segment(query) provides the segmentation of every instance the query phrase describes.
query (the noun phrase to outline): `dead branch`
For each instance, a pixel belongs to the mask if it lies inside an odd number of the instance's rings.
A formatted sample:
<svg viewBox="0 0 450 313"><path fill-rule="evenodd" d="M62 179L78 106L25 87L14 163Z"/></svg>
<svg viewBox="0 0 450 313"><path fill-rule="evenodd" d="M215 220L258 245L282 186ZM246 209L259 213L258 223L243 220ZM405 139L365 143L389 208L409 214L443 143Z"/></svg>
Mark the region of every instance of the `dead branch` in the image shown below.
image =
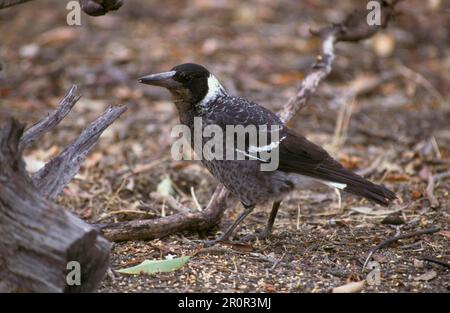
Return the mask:
<svg viewBox="0 0 450 313"><path fill-rule="evenodd" d="M334 153L343 145L346 139L346 135L355 103L355 99L359 96L370 92L385 82L401 75L395 71L389 71L375 77L360 76L354 79L344 90L336 92L336 94L331 101L334 106L340 108L336 123L332 142L329 148L330 151Z"/></svg>
<svg viewBox="0 0 450 313"><path fill-rule="evenodd" d="M443 260L441 260L431 257L425 256L427 257L423 257L420 259L427 261L431 263L434 263L442 266L448 268L446 269L450 269L450 263L447 262Z"/></svg>
<svg viewBox="0 0 450 313"><path fill-rule="evenodd" d="M450 177L450 170L448 171L436 174L433 176L433 180L437 182L438 181L443 180L449 177Z"/></svg>
<svg viewBox="0 0 450 313"><path fill-rule="evenodd" d="M54 112L31 127L24 133L24 126L11 118L3 118L0 122L0 228L3 234L0 238L0 291L57 292L66 292L93 291L103 278L109 265L110 243L100 235L99 231L69 212L53 203L49 199L56 197L79 170L80 166L99 138L102 132L127 109L123 106L109 108L83 131L75 140L31 178L26 173L21 153L28 145L59 124L70 111L80 97L76 93L77 87L73 86ZM68 285L66 278L70 261L78 262L81 275L81 285Z"/></svg>
<svg viewBox="0 0 450 313"><path fill-rule="evenodd" d="M27 2L32 1L30 0L0 0L0 9L6 8L12 6Z"/></svg>
<svg viewBox="0 0 450 313"><path fill-rule="evenodd" d="M81 96L77 94L77 86L73 85L59 104L56 110L52 112L45 118L41 120L27 130L26 130L21 138L19 146L21 150L26 148L33 142L40 138L43 134L49 131L59 124L71 110Z"/></svg>
<svg viewBox="0 0 450 313"><path fill-rule="evenodd" d="M114 11L119 9L123 4L125 0L79 0L82 9L85 13L89 15L94 16L104 15L110 11ZM31 1L32 0L0 0L0 9L2 9Z"/></svg>
<svg viewBox="0 0 450 313"><path fill-rule="evenodd" d="M184 206L171 195L166 195L160 194L156 192L151 192L150 197L161 202L167 203L169 207L178 212L185 213L191 212L190 211L190 209Z"/></svg>
<svg viewBox="0 0 450 313"><path fill-rule="evenodd" d="M378 250L386 247L397 241L408 238L419 236L426 234L432 234L437 232L441 229L437 227L432 227L427 229L426 229L404 234L397 235L389 238L383 241L382 242L371 249L370 248L369 254L364 263L363 268L363 272L366 267L368 263L371 259L374 253Z"/></svg>
<svg viewBox="0 0 450 313"><path fill-rule="evenodd" d="M226 207L225 202L228 192L224 187L218 187L214 193L207 207L201 212L178 213L166 217L148 220L137 220L125 222L121 222L104 225L99 225L105 237L112 241L141 240L160 238L175 233L187 230L204 230L209 229L218 223Z"/></svg>
<svg viewBox="0 0 450 313"><path fill-rule="evenodd" d="M368 25L366 18L367 13L366 9L356 10L345 19L343 23L339 24L335 24L318 30L310 30L312 35L320 37L322 40L321 52L317 58L316 62L312 65L312 69L303 81L296 95L290 98L278 115L285 124L299 111L306 105L311 95L315 93L317 88L320 83L331 71L333 62L335 57L334 48L335 44L340 41L359 41L372 37L381 27L386 27L394 12L394 7L400 0L394 0L390 4L385 1L381 1L382 13L382 21L380 26L375 25L373 26ZM360 90L356 89L355 92L363 92L363 89Z"/></svg>
<svg viewBox="0 0 450 313"><path fill-rule="evenodd" d="M386 27L394 12L394 7L401 0L394 0L390 3L381 0L382 14L382 24L378 26L368 26L366 19L366 9L356 11L341 23L330 26L317 31L310 31L314 35L318 36L322 39L321 51L310 71L301 84L295 95L290 98L278 115L285 124L298 112L304 107L315 92L318 86L331 71L333 62L335 58L334 47L338 41L358 41L371 37L382 27ZM225 201L229 193L223 185L219 185L207 207L202 212L194 213L180 213L158 219L123 222L100 226L106 238L115 241L141 239L151 239L158 238L189 229L209 229L218 223L226 207Z"/></svg>

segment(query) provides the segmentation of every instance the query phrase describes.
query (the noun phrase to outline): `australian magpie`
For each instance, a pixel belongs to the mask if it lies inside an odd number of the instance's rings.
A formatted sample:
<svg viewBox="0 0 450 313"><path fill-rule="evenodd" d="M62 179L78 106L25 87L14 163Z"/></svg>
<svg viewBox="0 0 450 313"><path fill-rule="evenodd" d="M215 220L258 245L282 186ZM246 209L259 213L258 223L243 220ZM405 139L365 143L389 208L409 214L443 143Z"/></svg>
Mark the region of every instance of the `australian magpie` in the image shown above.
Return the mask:
<svg viewBox="0 0 450 313"><path fill-rule="evenodd" d="M279 130L275 141L272 135L265 144L257 143L252 146L247 140L243 149L234 148L235 152L240 152L249 157L243 160L235 158L209 159L203 157L202 162L217 180L238 197L245 209L226 231L213 242L227 240L234 230L257 205L272 201L273 205L267 225L262 232L245 238L266 238L270 233L282 199L295 188L308 188L311 182L318 182L367 199L382 205L387 205L396 198L395 194L383 186L375 184L345 168L322 148L308 140L296 131L284 125L280 119L271 111L249 100L230 95L214 76L203 66L191 63L174 66L170 71L141 77L138 82L166 88L170 91L178 111L181 123L194 132L195 118L202 118L202 128L215 124L226 132L227 125L258 126L264 125L271 128L267 133L274 129ZM262 152L275 152L278 159L276 170L262 170L261 165L269 161L258 154ZM205 144L205 140L201 140L199 148L192 139L191 144L195 151L200 151Z"/></svg>

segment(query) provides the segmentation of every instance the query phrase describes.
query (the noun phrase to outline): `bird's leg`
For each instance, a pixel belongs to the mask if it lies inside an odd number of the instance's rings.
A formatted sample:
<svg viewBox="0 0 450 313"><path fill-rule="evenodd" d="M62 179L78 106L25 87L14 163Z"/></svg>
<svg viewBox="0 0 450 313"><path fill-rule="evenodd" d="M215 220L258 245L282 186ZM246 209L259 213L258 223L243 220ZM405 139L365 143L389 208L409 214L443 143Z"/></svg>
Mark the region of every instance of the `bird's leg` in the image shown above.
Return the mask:
<svg viewBox="0 0 450 313"><path fill-rule="evenodd" d="M280 206L281 202L282 201L276 201L275 203L274 201L272 208L266 227L262 231L255 234L250 234L240 239L240 242L247 242L256 239L256 238L261 239L265 239L269 237L271 235L274 222Z"/></svg>
<svg viewBox="0 0 450 313"><path fill-rule="evenodd" d="M232 233L236 228L253 210L255 206L253 205L247 206L249 205L244 205L244 210L233 223L231 226L229 226L223 234L217 238L213 240L206 241L203 246L212 246L218 242L225 241L229 238Z"/></svg>

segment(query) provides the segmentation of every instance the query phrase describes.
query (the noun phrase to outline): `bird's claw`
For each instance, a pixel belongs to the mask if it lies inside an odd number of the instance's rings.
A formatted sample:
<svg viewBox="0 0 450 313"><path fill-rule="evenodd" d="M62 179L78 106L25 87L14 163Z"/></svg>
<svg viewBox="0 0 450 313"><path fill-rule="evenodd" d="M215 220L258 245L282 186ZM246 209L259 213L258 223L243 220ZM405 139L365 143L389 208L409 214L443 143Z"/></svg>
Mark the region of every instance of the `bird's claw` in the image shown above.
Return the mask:
<svg viewBox="0 0 450 313"><path fill-rule="evenodd" d="M215 245L222 240L218 239L215 239L213 240L207 240L203 242L203 246L206 248L207 247L211 247Z"/></svg>
<svg viewBox="0 0 450 313"><path fill-rule="evenodd" d="M250 241L256 240L256 239L260 240L264 240L270 237L271 233L271 232L266 229L263 229L265 230L253 234L249 234L243 237L239 240L239 243L246 243Z"/></svg>

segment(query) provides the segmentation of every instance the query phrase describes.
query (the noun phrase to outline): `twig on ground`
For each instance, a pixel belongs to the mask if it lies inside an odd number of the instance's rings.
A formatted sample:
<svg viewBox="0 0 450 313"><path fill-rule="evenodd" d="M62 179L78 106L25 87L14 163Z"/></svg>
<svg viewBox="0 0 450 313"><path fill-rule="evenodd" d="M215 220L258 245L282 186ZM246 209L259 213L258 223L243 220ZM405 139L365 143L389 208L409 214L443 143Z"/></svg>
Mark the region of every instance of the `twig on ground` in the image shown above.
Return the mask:
<svg viewBox="0 0 450 313"><path fill-rule="evenodd" d="M443 108L450 108L450 104L439 92L424 76L401 64L400 63L397 67L400 74L404 76L406 78L423 87L438 101L440 106Z"/></svg>
<svg viewBox="0 0 450 313"><path fill-rule="evenodd" d="M446 267L448 269L450 269L450 263L431 257L425 256L427 257L422 257L421 259L426 261L440 265Z"/></svg>
<svg viewBox="0 0 450 313"><path fill-rule="evenodd" d="M434 187L435 185L433 176L430 170L428 170L428 183L426 189L426 195L430 203L431 208L435 208L439 206L439 202L434 194Z"/></svg>
<svg viewBox="0 0 450 313"><path fill-rule="evenodd" d="M436 174L433 176L433 180L436 182L447 178L450 177L450 170L448 171Z"/></svg>
<svg viewBox="0 0 450 313"><path fill-rule="evenodd" d="M202 210L202 208L196 196L195 192L194 187L191 187L190 189L191 195L195 205L196 205L197 210L201 212Z"/></svg>
<svg viewBox="0 0 450 313"><path fill-rule="evenodd" d="M349 126L352 113L353 113L353 108L355 104L355 98L347 98L347 100L344 100L341 105L339 110L332 141L331 145L328 150L332 153L336 153L345 142L347 135L348 126Z"/></svg>
<svg viewBox="0 0 450 313"><path fill-rule="evenodd" d="M437 227L432 227L427 229L426 229L404 234L400 234L396 236L391 237L385 240L371 249L370 250L368 256L365 261L363 267L363 271L364 271L368 263L371 259L374 253L378 250L388 246L393 243L403 239L419 236L426 234L432 234L437 232L441 229Z"/></svg>
<svg viewBox="0 0 450 313"><path fill-rule="evenodd" d="M35 184L45 196L51 199L55 198L73 178L78 172L81 165L90 151L97 142L100 136L106 128L114 122L120 115L126 111L126 106L118 106L116 107L110 107L99 117L86 128L82 132L78 138L71 143L57 156L48 162L43 168L33 175L32 179Z"/></svg>
<svg viewBox="0 0 450 313"><path fill-rule="evenodd" d="M203 254L226 254L231 253L242 254L242 252L237 251L231 248L224 246L213 246L209 247L203 247L195 252L194 252L193 256L197 256Z"/></svg>
<svg viewBox="0 0 450 313"><path fill-rule="evenodd" d="M225 209L225 202L228 192L224 187L215 190L210 202L205 209L201 212L178 213L169 216L156 219L146 220L139 220L115 223L104 225L99 225L105 237L113 241L138 240L160 238L175 233L191 229L199 231L209 229L218 223Z"/></svg>
<svg viewBox="0 0 450 313"><path fill-rule="evenodd" d="M45 133L51 130L59 124L71 110L73 107L81 97L81 95L77 95L77 86L73 85L59 104L55 111L51 112L47 117L41 120L26 130L21 138L19 146L20 149L23 149L27 147L33 142L37 140Z"/></svg>
<svg viewBox="0 0 450 313"><path fill-rule="evenodd" d="M179 213L186 213L190 212L190 209L184 206L172 196L170 195L165 195L155 192L153 192L149 195L154 199L160 201L165 201L165 202L168 206L174 210Z"/></svg>
<svg viewBox="0 0 450 313"><path fill-rule="evenodd" d="M272 267L271 266L271 270L274 270L279 263L280 265L280 263L283 259L285 255L285 253L283 253L281 257L275 261Z"/></svg>
<svg viewBox="0 0 450 313"><path fill-rule="evenodd" d="M357 174L362 176L364 177L369 175L378 170L379 170L381 164L383 163L384 159L384 155L380 155L367 167L356 171Z"/></svg>

